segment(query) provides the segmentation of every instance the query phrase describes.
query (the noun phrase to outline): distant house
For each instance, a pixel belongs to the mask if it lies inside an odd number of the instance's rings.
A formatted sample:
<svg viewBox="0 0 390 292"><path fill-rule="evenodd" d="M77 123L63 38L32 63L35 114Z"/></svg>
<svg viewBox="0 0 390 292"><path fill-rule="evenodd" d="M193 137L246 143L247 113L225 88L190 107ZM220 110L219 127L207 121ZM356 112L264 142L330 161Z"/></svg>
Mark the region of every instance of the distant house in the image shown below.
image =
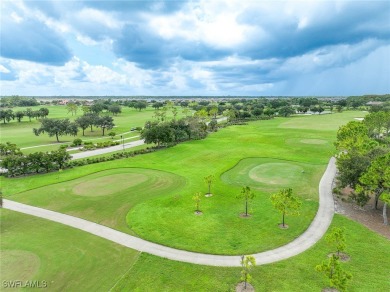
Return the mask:
<svg viewBox="0 0 390 292"><path fill-rule="evenodd" d="M383 104L383 102L377 101L369 101L371 102L367 102L366 105L371 106L379 106Z"/></svg>
<svg viewBox="0 0 390 292"><path fill-rule="evenodd" d="M69 100L61 100L57 103L60 105L67 105L69 102Z"/></svg>

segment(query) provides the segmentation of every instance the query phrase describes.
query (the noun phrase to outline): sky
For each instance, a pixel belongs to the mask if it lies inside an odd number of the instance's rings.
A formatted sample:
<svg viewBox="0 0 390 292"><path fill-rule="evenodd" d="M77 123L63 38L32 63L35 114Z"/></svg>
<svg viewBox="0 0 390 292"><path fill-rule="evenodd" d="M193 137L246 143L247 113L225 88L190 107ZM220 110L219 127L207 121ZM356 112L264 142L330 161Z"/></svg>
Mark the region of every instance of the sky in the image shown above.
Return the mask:
<svg viewBox="0 0 390 292"><path fill-rule="evenodd" d="M0 25L0 95L57 96L61 95L114 96L173 96L340 96L390 93L390 1L359 1L355 0L343 1L265 1L230 0L156 1L34 1L2 0Z"/></svg>

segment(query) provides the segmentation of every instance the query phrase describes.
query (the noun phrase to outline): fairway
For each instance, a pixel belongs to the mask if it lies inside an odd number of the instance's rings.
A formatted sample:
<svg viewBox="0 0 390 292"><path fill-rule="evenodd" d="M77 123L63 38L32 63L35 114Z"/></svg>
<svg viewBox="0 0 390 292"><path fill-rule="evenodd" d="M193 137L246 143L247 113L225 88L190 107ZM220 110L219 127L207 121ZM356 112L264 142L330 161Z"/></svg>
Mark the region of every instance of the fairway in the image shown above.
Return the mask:
<svg viewBox="0 0 390 292"><path fill-rule="evenodd" d="M164 150L135 157L69 169L59 173L51 173L27 178L4 179L4 192L10 199L79 217L108 226L141 238L168 246L191 251L220 254L239 254L260 252L286 244L301 234L307 228L314 217L318 204L318 183L334 150L332 143L336 126L329 130L318 129L308 130L279 127L285 123L296 119L292 117L252 122L245 126L232 126L211 134L204 140L186 142ZM303 201L300 217L287 217L288 230L280 230L277 226L281 218L273 208L269 198L271 194L289 186ZM202 178L212 173L216 178L212 191L214 195L201 201L202 216L194 215L195 206L192 198L195 192L206 193L207 187ZM244 185L252 186L256 196L249 208L250 218L244 220L238 215L243 212L244 202L236 198ZM344 115L325 115L317 118L343 121L355 117L355 113ZM323 144L303 144L303 139L319 139L327 142ZM311 124L314 117L303 117Z"/></svg>

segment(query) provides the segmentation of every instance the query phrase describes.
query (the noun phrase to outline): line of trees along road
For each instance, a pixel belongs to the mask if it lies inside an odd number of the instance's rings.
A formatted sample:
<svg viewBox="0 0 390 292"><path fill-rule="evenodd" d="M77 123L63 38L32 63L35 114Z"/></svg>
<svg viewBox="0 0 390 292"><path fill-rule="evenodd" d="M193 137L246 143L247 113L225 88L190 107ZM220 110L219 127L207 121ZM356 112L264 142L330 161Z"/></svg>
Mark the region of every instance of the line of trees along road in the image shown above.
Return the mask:
<svg viewBox="0 0 390 292"><path fill-rule="evenodd" d="M1 167L8 170L7 176L11 177L30 174L35 173L49 172L55 170L64 169L67 165L70 160L71 156L64 149L60 149L55 151L47 152L37 152L26 155L23 155L21 151L13 144L8 143L6 144L0 144L1 154L2 154Z"/></svg>
<svg viewBox="0 0 390 292"><path fill-rule="evenodd" d="M90 127L92 132L93 126L97 127L102 129L102 135L104 136L106 130L110 130L115 126L113 118L109 116L100 116L94 113L87 113L80 117L75 120L75 122L72 122L68 119L43 119L40 128L34 128L33 130L34 134L38 136L43 133L47 133L50 137L55 136L58 143L59 141L59 137L64 135L68 135L77 136L79 126L82 130L84 136L86 128Z"/></svg>

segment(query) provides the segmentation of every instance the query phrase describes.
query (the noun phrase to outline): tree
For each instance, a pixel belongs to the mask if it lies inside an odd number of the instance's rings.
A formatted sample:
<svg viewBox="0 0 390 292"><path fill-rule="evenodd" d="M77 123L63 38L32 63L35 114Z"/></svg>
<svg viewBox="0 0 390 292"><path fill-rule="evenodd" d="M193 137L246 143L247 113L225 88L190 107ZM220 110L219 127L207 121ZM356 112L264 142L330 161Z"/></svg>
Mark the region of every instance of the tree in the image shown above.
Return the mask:
<svg viewBox="0 0 390 292"><path fill-rule="evenodd" d="M139 101L134 104L134 108L139 110L140 112L143 109L147 108L148 103L145 101Z"/></svg>
<svg viewBox="0 0 390 292"><path fill-rule="evenodd" d="M348 272L344 271L341 266L339 259L339 257L333 254L327 261L322 262L322 264L315 267L316 271L324 273L325 275L329 280L330 287L338 289L340 291L346 291L346 288L348 284L348 282L352 277L352 275Z"/></svg>
<svg viewBox="0 0 390 292"><path fill-rule="evenodd" d="M265 113L263 114L269 117L273 116L275 112L276 111L270 108L266 108L263 113Z"/></svg>
<svg viewBox="0 0 390 292"><path fill-rule="evenodd" d="M119 105L113 104L115 105L111 105L108 107L108 111L112 113L114 116L120 113L121 113L121 107Z"/></svg>
<svg viewBox="0 0 390 292"><path fill-rule="evenodd" d="M82 135L84 136L85 129L86 129L90 126L94 124L95 123L91 122L91 115L83 115L75 120L76 124L82 129Z"/></svg>
<svg viewBox="0 0 390 292"><path fill-rule="evenodd" d="M90 107L85 105L83 107L82 105L82 110L84 114L86 114L90 112Z"/></svg>
<svg viewBox="0 0 390 292"><path fill-rule="evenodd" d="M31 122L31 118L34 117L34 114L32 109L31 108L27 108L25 112L25 114L29 119L30 123Z"/></svg>
<svg viewBox="0 0 390 292"><path fill-rule="evenodd" d="M254 257L250 255L246 256L242 256L241 259L241 264L242 268L241 272L241 276L240 280L243 281L244 281L244 289L245 291L247 287L247 283L250 283L252 278L250 274L250 271L252 267L256 266L256 261Z"/></svg>
<svg viewBox="0 0 390 292"><path fill-rule="evenodd" d="M357 152L363 153L373 148L373 144L372 144L368 135L368 130L366 126L362 123L357 121L352 121L340 127L337 133L337 141L334 143L338 150L351 152L349 151L353 150Z"/></svg>
<svg viewBox="0 0 390 292"><path fill-rule="evenodd" d="M2 119L4 124L7 122L8 122L15 117L13 111L10 109L6 110L0 110L0 119Z"/></svg>
<svg viewBox="0 0 390 292"><path fill-rule="evenodd" d="M109 116L103 116L97 119L99 120L96 121L96 125L101 128L102 128L103 134L102 132L103 137L105 135L105 131L106 129L111 130L115 125L113 121L113 118Z"/></svg>
<svg viewBox="0 0 390 292"><path fill-rule="evenodd" d="M234 110L232 109L228 109L224 111L223 114L223 115L227 117L230 122L236 119L236 114Z"/></svg>
<svg viewBox="0 0 390 292"><path fill-rule="evenodd" d="M76 136L78 131L77 123L73 123L68 120L70 119L43 119L42 122L41 127L37 129L35 128L33 129L34 135L38 136L42 133L46 133L50 136L48 137L56 136L56 139L58 143L59 141L59 136L66 135L71 135Z"/></svg>
<svg viewBox="0 0 390 292"><path fill-rule="evenodd" d="M69 104L68 102L66 106L69 114L70 112L72 115L72 116L77 113L78 108L77 104L73 102L69 102Z"/></svg>
<svg viewBox="0 0 390 292"><path fill-rule="evenodd" d="M66 164L69 160L70 162L71 156L65 149L59 149L55 151L52 151L50 154L51 161L55 163L57 169L58 168L60 170L64 169L66 165Z"/></svg>
<svg viewBox="0 0 390 292"><path fill-rule="evenodd" d="M89 107L90 112L94 113L98 115L104 110L104 106L101 102L97 102L95 103Z"/></svg>
<svg viewBox="0 0 390 292"><path fill-rule="evenodd" d="M379 199L383 201L384 204L383 209L383 217L384 223L385 225L389 225L387 215L387 204L390 204L390 193L382 193Z"/></svg>
<svg viewBox="0 0 390 292"><path fill-rule="evenodd" d="M338 258L340 256L340 252L344 252L346 246L345 233L345 229L337 227L333 227L331 231L325 238L328 244L335 247Z"/></svg>
<svg viewBox="0 0 390 292"><path fill-rule="evenodd" d="M209 115L211 116L215 119L218 113L218 109L217 106L212 106L208 111Z"/></svg>
<svg viewBox="0 0 390 292"><path fill-rule="evenodd" d="M270 199L275 209L282 213L282 226L285 227L285 216L288 215L299 215L299 210L302 204L299 198L293 195L292 189L290 188L286 188L288 189L284 189L280 190L277 194L272 194Z"/></svg>
<svg viewBox="0 0 390 292"><path fill-rule="evenodd" d="M295 114L295 109L290 106L283 106L285 107L281 107L278 112L279 115L284 117L288 117L293 114Z"/></svg>
<svg viewBox="0 0 390 292"><path fill-rule="evenodd" d="M251 190L249 186L245 186L247 187L243 187L240 194L238 195L237 196L238 199L244 199L245 203L245 215L247 218L248 214L248 202L254 198L255 196L253 192Z"/></svg>
<svg viewBox="0 0 390 292"><path fill-rule="evenodd" d="M18 111L15 113L15 117L16 117L18 122L21 122L22 118L26 115L25 114L23 111Z"/></svg>
<svg viewBox="0 0 390 292"><path fill-rule="evenodd" d="M38 116L42 118L46 118L49 114L49 109L45 108L40 108L38 111Z"/></svg>
<svg viewBox="0 0 390 292"><path fill-rule="evenodd" d="M359 181L360 183L356 191L364 191L375 195L375 207L377 210L378 201L379 197L383 194L390 193L390 152L382 156L377 157L371 164L368 168L366 172L360 177ZM383 207L386 208L386 203ZM388 222L384 221L385 225Z"/></svg>
<svg viewBox="0 0 390 292"><path fill-rule="evenodd" d="M204 177L204 181L208 186L208 195L211 195L211 186L214 181L215 181L215 177L213 175L209 175L209 176Z"/></svg>
<svg viewBox="0 0 390 292"><path fill-rule="evenodd" d="M168 144L174 142L175 140L174 130L171 128L169 124L165 122L166 123L159 123L161 124L153 123L146 124L144 129L141 134L141 138L144 139L147 144L153 143L157 144L158 148L161 144Z"/></svg>
<svg viewBox="0 0 390 292"><path fill-rule="evenodd" d="M196 212L201 212L200 207L201 198L201 194L202 193L198 192L196 193L195 193L193 197L193 201L195 202Z"/></svg>

